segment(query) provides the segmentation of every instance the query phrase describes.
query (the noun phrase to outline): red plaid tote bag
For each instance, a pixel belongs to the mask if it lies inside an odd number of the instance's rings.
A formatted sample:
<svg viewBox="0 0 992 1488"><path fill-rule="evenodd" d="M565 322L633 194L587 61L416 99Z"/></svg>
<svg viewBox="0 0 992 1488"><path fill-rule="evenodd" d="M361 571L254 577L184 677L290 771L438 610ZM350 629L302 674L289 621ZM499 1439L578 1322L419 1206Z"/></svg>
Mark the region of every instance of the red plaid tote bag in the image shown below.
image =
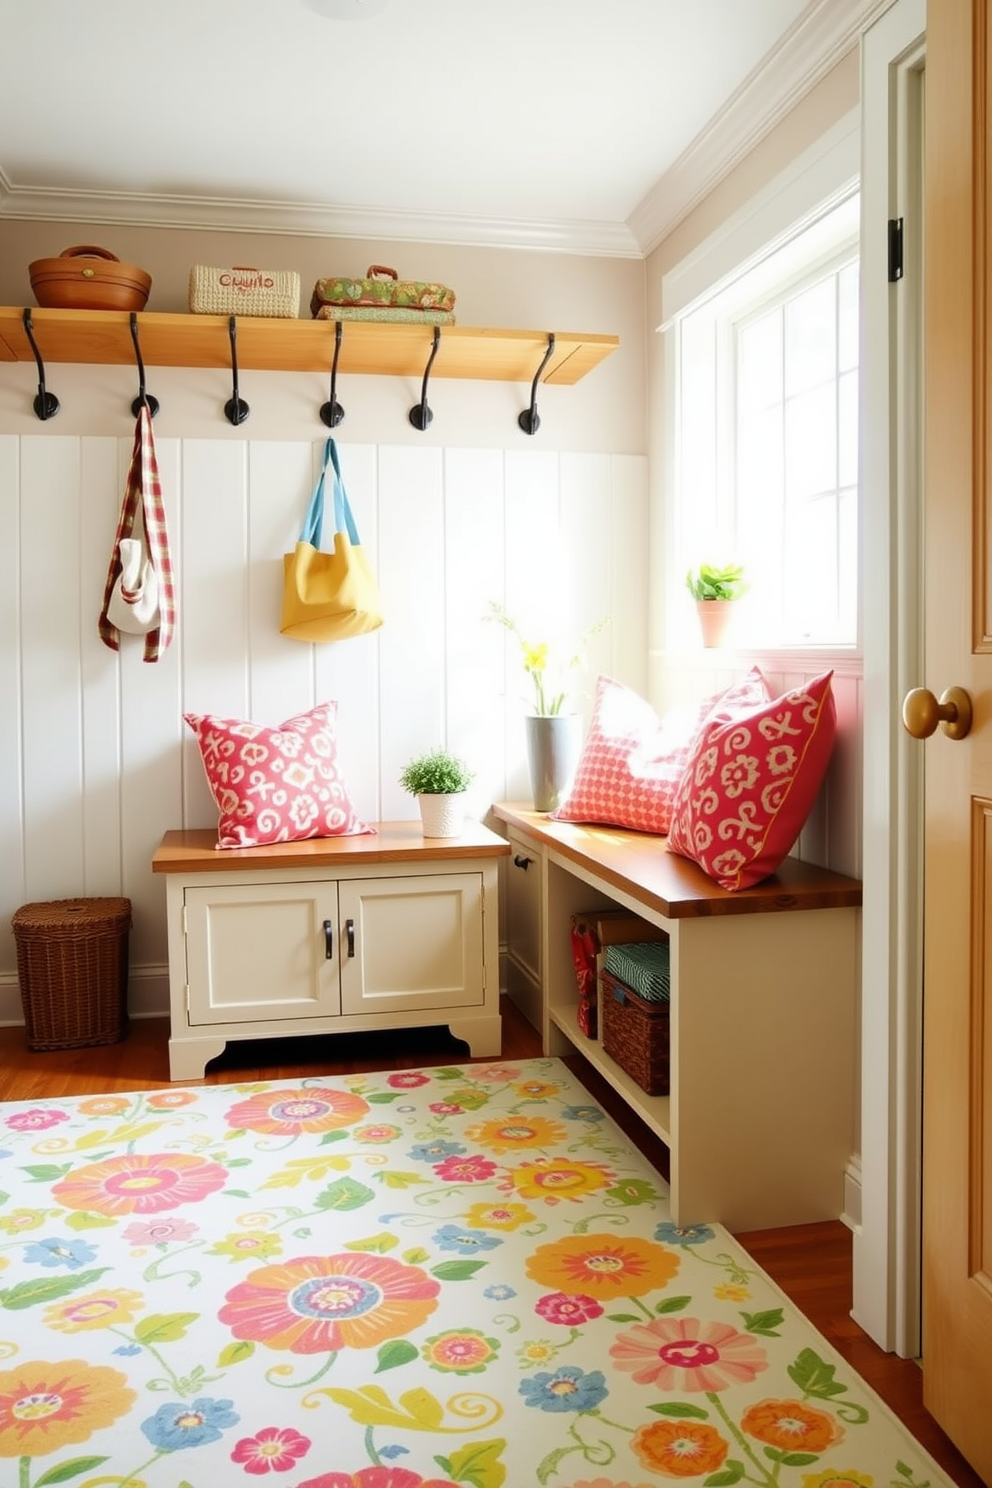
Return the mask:
<svg viewBox="0 0 992 1488"><path fill-rule="evenodd" d="M162 657L172 638L175 622L175 597L164 505L153 437L151 415L147 405L143 403L137 418L133 451L99 619L99 634L104 643L113 650L120 650L120 630L109 615L122 574L122 541L126 555L134 538L143 534L146 561L153 571L158 593L158 624L144 633L144 662L155 662Z"/></svg>

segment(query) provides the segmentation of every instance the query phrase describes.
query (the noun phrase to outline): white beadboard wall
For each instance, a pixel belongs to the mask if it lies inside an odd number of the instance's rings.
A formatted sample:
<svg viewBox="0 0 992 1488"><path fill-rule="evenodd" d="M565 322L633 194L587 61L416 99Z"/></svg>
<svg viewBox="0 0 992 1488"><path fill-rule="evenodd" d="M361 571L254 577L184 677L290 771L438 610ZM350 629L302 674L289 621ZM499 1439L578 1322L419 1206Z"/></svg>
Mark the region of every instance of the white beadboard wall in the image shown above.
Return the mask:
<svg viewBox="0 0 992 1488"><path fill-rule="evenodd" d="M646 458L636 455L337 442L359 531L374 560L387 619L376 634L318 648L279 635L282 553L292 547L320 462L324 441L219 438L156 438L178 588L178 631L162 662L144 664L140 637L124 637L120 654L100 643L97 622L131 448L130 435L0 434L0 1022L22 1021L10 916L21 903L84 895L127 894L133 905L131 1008L136 1014L167 1009L164 884L150 873L149 860L165 829L215 824L216 814L183 711L211 711L275 723L329 697L338 701L342 769L357 809L370 820L414 818L417 805L396 783L410 753L442 742L465 756L475 770L473 807L481 817L491 800L528 795L521 722L528 690L515 641L484 617L493 598L539 636L546 622L577 638L606 613L613 622L591 642L583 702L587 715L596 672L605 671L644 693L647 687L648 529Z"/></svg>

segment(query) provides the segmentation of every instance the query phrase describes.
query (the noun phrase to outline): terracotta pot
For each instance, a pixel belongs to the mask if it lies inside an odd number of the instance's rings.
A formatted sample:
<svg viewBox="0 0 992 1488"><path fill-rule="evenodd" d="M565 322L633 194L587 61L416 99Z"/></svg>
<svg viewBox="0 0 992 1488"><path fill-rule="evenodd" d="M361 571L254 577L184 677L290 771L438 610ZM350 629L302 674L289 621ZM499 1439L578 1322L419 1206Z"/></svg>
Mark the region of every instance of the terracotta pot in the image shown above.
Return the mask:
<svg viewBox="0 0 992 1488"><path fill-rule="evenodd" d="M699 600L697 606L704 648L718 647L724 644L733 619L736 600Z"/></svg>

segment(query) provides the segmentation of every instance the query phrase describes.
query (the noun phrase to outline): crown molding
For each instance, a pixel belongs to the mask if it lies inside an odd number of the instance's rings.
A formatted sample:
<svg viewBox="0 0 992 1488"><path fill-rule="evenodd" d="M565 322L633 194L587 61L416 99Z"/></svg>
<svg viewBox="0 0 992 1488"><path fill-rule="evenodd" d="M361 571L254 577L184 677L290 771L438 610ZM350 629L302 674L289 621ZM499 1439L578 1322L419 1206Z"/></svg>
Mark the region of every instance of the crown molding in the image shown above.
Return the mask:
<svg viewBox="0 0 992 1488"><path fill-rule="evenodd" d="M519 220L408 212L321 203L268 201L15 186L0 169L0 220L9 219L193 229L229 232L372 239L378 241L431 242L455 246L508 248L591 256L640 259L647 256L787 113L852 49L866 28L895 0L815 0L632 212L626 222Z"/></svg>
<svg viewBox="0 0 992 1488"><path fill-rule="evenodd" d="M551 221L518 221L454 215L399 212L380 209L310 203L263 201L100 191L82 192L51 188L22 188L11 185L0 170L0 218L256 233L441 243L457 246L481 246L636 259L643 255L630 229L625 223L573 220Z"/></svg>
<svg viewBox="0 0 992 1488"><path fill-rule="evenodd" d="M850 50L859 44L862 34L895 0L816 0L799 18L633 211L626 223L645 258Z"/></svg>

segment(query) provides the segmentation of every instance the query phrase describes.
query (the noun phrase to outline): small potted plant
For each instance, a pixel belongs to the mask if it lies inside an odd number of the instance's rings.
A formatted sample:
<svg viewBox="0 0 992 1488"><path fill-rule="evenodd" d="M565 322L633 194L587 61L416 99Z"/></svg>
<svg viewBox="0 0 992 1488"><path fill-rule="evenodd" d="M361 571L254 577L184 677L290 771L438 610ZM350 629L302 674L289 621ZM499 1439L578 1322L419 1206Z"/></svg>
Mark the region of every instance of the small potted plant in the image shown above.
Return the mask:
<svg viewBox="0 0 992 1488"><path fill-rule="evenodd" d="M701 564L686 573L686 586L696 602L703 636L704 647L715 647L723 643L732 616L734 603L747 591L743 566L738 564L719 567L707 564Z"/></svg>
<svg viewBox="0 0 992 1488"><path fill-rule="evenodd" d="M451 837L459 835L465 814L465 796L474 774L460 758L441 748L436 748L410 760L401 772L399 783L418 800L425 837Z"/></svg>

